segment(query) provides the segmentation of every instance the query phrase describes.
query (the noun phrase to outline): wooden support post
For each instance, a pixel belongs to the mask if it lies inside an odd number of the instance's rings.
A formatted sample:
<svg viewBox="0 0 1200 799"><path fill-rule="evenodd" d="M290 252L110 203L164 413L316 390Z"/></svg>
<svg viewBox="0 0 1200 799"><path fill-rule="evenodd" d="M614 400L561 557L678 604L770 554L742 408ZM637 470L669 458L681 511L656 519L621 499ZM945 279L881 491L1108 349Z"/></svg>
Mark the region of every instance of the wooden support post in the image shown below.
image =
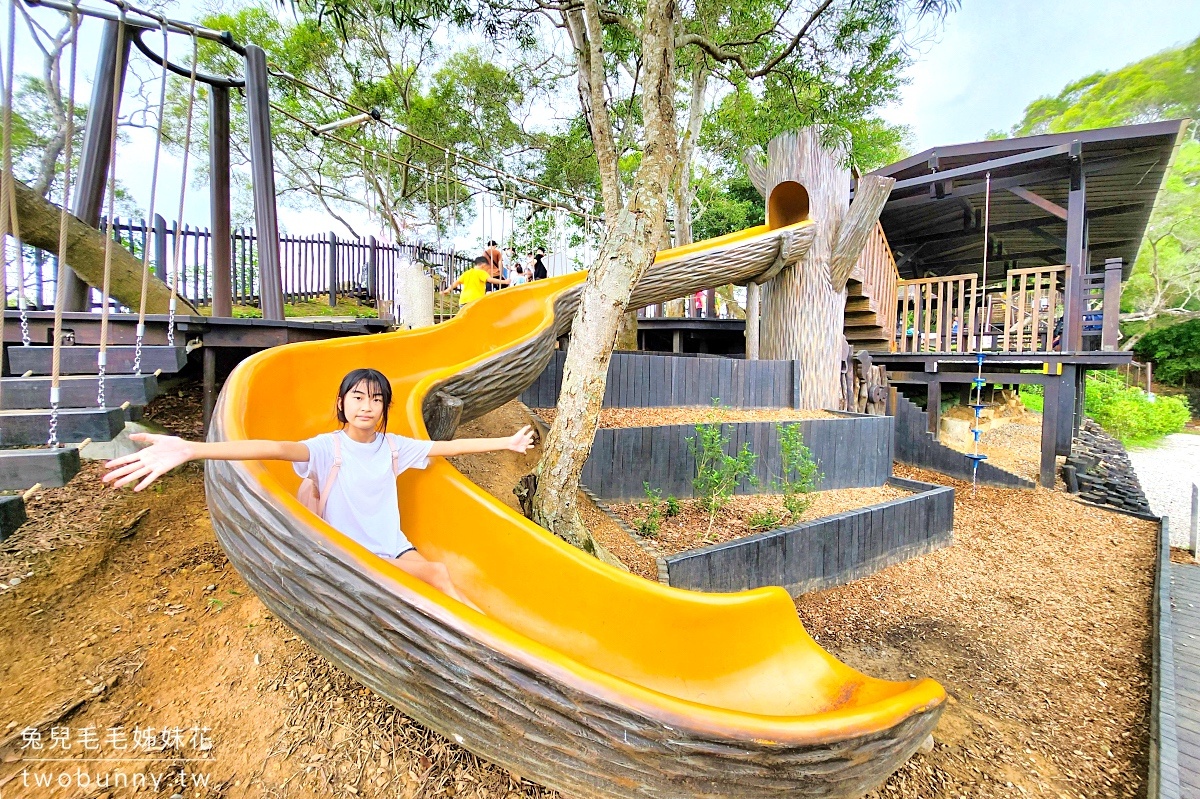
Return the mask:
<svg viewBox="0 0 1200 799"><path fill-rule="evenodd" d="M1103 307L1101 345L1101 351L1113 351L1118 349L1119 331L1119 314L1122 289L1121 282L1123 267L1123 258L1114 258L1105 260L1105 265L1103 289Z"/></svg>
<svg viewBox="0 0 1200 799"><path fill-rule="evenodd" d="M1063 364L1062 373L1058 380L1059 384L1058 395L1058 420L1056 426L1056 439L1055 450L1057 455L1065 456L1070 455L1073 434L1076 428L1077 394L1078 385L1077 376L1077 367L1073 364Z"/></svg>
<svg viewBox="0 0 1200 799"><path fill-rule="evenodd" d="M1042 418L1041 443L1041 452L1039 480L1041 486L1053 489L1055 483L1056 461L1057 421L1059 416L1057 412L1059 380L1049 380L1044 385L1044 404Z"/></svg>
<svg viewBox="0 0 1200 799"><path fill-rule="evenodd" d="M682 342L682 331L676 329L672 334L672 353L683 353Z"/></svg>
<svg viewBox="0 0 1200 799"><path fill-rule="evenodd" d="M929 382L927 386L927 404L926 409L928 417L928 432L930 432L935 440L939 439L940 421L941 389L941 383L935 379Z"/></svg>
<svg viewBox="0 0 1200 799"><path fill-rule="evenodd" d="M328 278L329 282L328 289L329 303L330 307L336 307L337 303L337 236L331 231L328 238L327 258Z"/></svg>
<svg viewBox="0 0 1200 799"><path fill-rule="evenodd" d="M717 293L715 288L707 290L705 300L705 316L708 318L716 318L717 314Z"/></svg>
<svg viewBox="0 0 1200 799"><path fill-rule="evenodd" d="M202 418L205 435L207 435L217 397L216 382L216 349L212 347L202 347L203 355L203 391Z"/></svg>
<svg viewBox="0 0 1200 799"><path fill-rule="evenodd" d="M229 93L226 87L209 86L210 101L209 154L210 159L209 182L211 224L212 228L210 240L212 259L213 300L212 317L232 317L232 249L231 226L231 182Z"/></svg>
<svg viewBox="0 0 1200 799"><path fill-rule="evenodd" d="M1068 196L1067 241L1067 266L1064 305L1064 320L1060 352L1078 352L1082 350L1082 332L1085 292L1087 237L1086 203L1085 180L1081 155L1081 144L1077 140L1071 145L1070 188Z"/></svg>
<svg viewBox="0 0 1200 799"><path fill-rule="evenodd" d="M747 286L747 301L745 326L746 348L746 360L758 360L760 351L760 285L751 281Z"/></svg>
<svg viewBox="0 0 1200 799"><path fill-rule="evenodd" d="M284 310L271 133L268 75L265 53L258 45L248 45L245 49L246 102L248 111L251 152L251 169L255 216L261 308L264 319L284 320Z"/></svg>
<svg viewBox="0 0 1200 799"><path fill-rule="evenodd" d="M129 36L123 36L123 46L118 53L119 22L106 20L99 48L98 62L92 82L92 92L72 202L72 213L88 226L98 227L106 189L111 145L111 117L114 111L114 103L119 103L119 93L113 95L114 81L119 73L122 88L131 44ZM69 271L64 296L64 311L87 311L90 304L88 284L73 271Z"/></svg>
<svg viewBox="0 0 1200 799"><path fill-rule="evenodd" d="M165 220L161 215L156 213L152 221L154 249L153 266L153 274L161 280L166 281L167 261L166 225Z"/></svg>

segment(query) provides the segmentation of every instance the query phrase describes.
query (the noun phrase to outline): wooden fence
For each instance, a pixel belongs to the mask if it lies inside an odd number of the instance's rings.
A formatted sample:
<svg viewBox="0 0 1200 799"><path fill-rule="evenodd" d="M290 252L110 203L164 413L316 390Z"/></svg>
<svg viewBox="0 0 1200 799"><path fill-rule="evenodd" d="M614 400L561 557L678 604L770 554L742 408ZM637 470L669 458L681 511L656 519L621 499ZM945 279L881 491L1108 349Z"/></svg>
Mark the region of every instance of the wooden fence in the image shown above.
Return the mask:
<svg viewBox="0 0 1200 799"><path fill-rule="evenodd" d="M1055 350L1056 322L1062 315L1062 303L1067 267L1063 266L1042 267L1008 270L1006 282L1005 303L1006 313L1000 349L1005 352L1050 352Z"/></svg>
<svg viewBox="0 0 1200 799"><path fill-rule="evenodd" d="M978 302L978 276L972 274L898 281L897 300L899 320L897 350L901 352L957 352L974 351L978 346L974 335Z"/></svg>
<svg viewBox="0 0 1200 799"><path fill-rule="evenodd" d="M710 592L734 592L766 586L782 586L794 596L847 583L874 573L886 567L951 544L953 527L954 488L894 478L889 483L913 491L913 495L860 509L699 549L671 555L663 559L670 586Z"/></svg>
<svg viewBox="0 0 1200 799"><path fill-rule="evenodd" d="M738 359L631 353L614 353L610 362L603 407L668 407L709 405L716 399L723 405L740 408L761 407L794 407L798 396L799 371L794 361L750 361ZM530 407L552 407L557 403L566 353L558 350L537 381L522 393L520 400Z"/></svg>
<svg viewBox="0 0 1200 799"><path fill-rule="evenodd" d="M635 428L603 428L598 430L590 455L582 471L581 482L602 499L625 500L645 497L645 482L665 496L692 497L696 464L687 440L698 436L694 424ZM798 420L805 443L823 473L818 489L881 486L892 473L893 425L892 417L841 414L836 418ZM754 472L758 485L744 480L735 490L735 494L773 493L772 483L781 473L783 467L776 422L750 422L721 425L723 431L730 435L727 453L734 456L745 443L757 457Z"/></svg>
<svg viewBox="0 0 1200 799"><path fill-rule="evenodd" d="M345 238L330 233L304 236L280 236L281 274L285 303L328 301L333 307L341 296L366 301L392 300L396 267L405 259L422 263L441 288L453 282L471 263L471 259L455 253L437 250L424 245L380 242L373 237ZM169 282L177 241L180 247L179 293L198 307L212 304L213 293L212 234L209 229L166 222L159 215L151 225L145 221L119 218L114 221L113 238L138 258L149 249L149 262L154 275ZM258 240L253 228L236 228L231 232L232 258L231 288L235 305L257 305L259 301ZM35 248L26 247L26 295L39 310L52 304L55 290L56 258ZM108 222L102 221L99 227L103 230Z"/></svg>

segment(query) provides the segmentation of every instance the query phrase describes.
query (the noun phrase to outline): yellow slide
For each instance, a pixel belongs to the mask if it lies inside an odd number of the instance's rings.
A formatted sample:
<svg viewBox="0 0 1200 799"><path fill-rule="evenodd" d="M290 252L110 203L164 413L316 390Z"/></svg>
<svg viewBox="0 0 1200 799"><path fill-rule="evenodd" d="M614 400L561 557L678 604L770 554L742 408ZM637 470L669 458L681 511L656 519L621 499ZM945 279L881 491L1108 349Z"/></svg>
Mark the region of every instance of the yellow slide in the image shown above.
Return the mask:
<svg viewBox="0 0 1200 799"><path fill-rule="evenodd" d="M736 594L704 594L669 588L612 568L563 542L492 498L441 458L427 469L404 472L398 483L403 530L425 556L445 562L455 583L487 613L478 614L371 554L304 509L294 496L299 482L288 463L209 462L205 482L218 537L241 574L273 611L330 660L421 722L492 761L573 797L704 797L857 796L883 782L933 730L946 697L933 680L898 683L871 678L838 662L807 635L786 592L775 587ZM418 331L298 344L260 352L240 365L224 386L209 437L216 440L255 438L298 440L336 427L334 400L339 380L351 368L370 366L388 375L396 396L389 429L403 435L425 438L435 392L461 400L463 419L478 415L513 397L543 369L586 273L579 273L489 294L453 321ZM803 249L804 223L779 230L760 228L661 254L634 295L639 304L686 293L698 279L712 285L760 273Z"/></svg>

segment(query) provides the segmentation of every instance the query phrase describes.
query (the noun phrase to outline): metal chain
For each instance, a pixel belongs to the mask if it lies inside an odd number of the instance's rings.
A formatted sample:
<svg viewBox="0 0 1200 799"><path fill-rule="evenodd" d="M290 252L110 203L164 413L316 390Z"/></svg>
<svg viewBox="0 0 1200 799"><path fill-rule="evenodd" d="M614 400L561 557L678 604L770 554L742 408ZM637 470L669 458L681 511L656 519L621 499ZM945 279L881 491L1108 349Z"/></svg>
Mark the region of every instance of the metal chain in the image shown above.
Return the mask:
<svg viewBox="0 0 1200 799"><path fill-rule="evenodd" d="M177 299L183 252L183 238L180 227L184 214L188 164L192 134L196 91L198 63L198 38L193 31L192 38L192 56L189 80L189 93L186 124L182 158L180 193L174 241L174 255L172 263L171 288L167 342L169 347L175 347L175 322L177 307Z"/></svg>

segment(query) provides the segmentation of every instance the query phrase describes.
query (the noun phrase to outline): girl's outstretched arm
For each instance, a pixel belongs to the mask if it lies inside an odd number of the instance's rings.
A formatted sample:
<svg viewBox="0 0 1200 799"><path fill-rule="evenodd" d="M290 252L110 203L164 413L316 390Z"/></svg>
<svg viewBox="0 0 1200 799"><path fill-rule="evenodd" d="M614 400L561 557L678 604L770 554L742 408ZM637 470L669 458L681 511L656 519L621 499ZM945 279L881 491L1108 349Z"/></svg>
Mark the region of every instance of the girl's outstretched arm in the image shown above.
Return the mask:
<svg viewBox="0 0 1200 799"><path fill-rule="evenodd" d="M114 490L140 479L134 490L141 491L163 474L178 466L191 460L209 459L216 460L283 460L297 462L309 461L309 449L304 443L266 440L252 440L225 442L195 442L172 436L136 433L130 436L130 440L151 445L134 453L107 462L104 467L109 470L102 478L102 482L112 482Z"/></svg>
<svg viewBox="0 0 1200 799"><path fill-rule="evenodd" d="M509 450L523 454L533 445L533 435L532 426L526 425L511 437L460 439L445 441L434 441L428 454L436 456L453 456L465 454Z"/></svg>

